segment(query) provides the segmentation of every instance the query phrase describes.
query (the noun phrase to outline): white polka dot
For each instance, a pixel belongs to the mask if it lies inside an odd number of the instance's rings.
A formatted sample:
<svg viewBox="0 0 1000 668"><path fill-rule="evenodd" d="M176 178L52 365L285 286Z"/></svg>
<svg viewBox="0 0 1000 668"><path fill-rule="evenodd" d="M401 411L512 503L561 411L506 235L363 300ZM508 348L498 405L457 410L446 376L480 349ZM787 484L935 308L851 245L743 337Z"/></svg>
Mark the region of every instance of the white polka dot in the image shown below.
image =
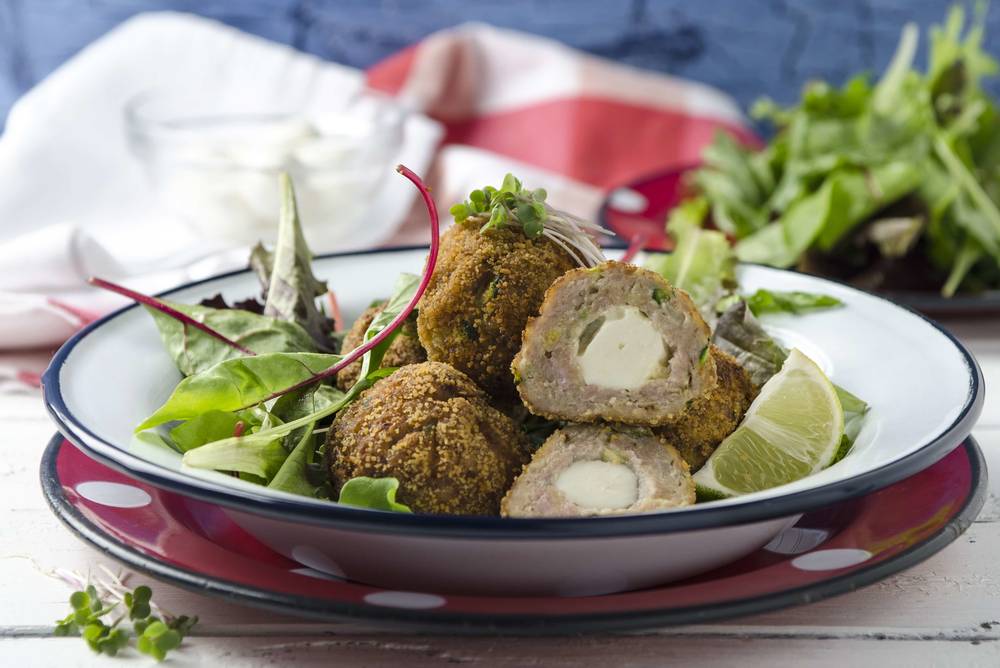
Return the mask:
<svg viewBox="0 0 1000 668"><path fill-rule="evenodd" d="M119 508L134 508L143 507L150 504L152 500L150 495L143 490L130 485L101 481L89 481L75 485L76 492L85 499L102 505Z"/></svg>
<svg viewBox="0 0 1000 668"><path fill-rule="evenodd" d="M782 532L762 549L778 554L789 555L802 554L816 548L828 539L830 534L826 530L791 527Z"/></svg>
<svg viewBox="0 0 1000 668"><path fill-rule="evenodd" d="M833 549L816 551L798 557L791 562L792 566L801 570L812 571L821 571L834 570L856 565L865 562L873 556L870 552L860 549Z"/></svg>
<svg viewBox="0 0 1000 668"><path fill-rule="evenodd" d="M292 558L296 561L316 571L339 578L345 578L346 576L342 569L331 559L324 552L313 546L301 545L293 548L291 554Z"/></svg>
<svg viewBox="0 0 1000 668"><path fill-rule="evenodd" d="M648 201L645 196L638 192L629 188L619 188L611 192L609 198L609 202L612 208L627 213L639 213L645 211L648 205Z"/></svg>
<svg viewBox="0 0 1000 668"><path fill-rule="evenodd" d="M327 573L321 572L311 568L297 568L290 571L294 573L319 579L323 579L337 581L341 581L344 579Z"/></svg>
<svg viewBox="0 0 1000 668"><path fill-rule="evenodd" d="M399 591L383 591L365 595L364 599L367 603L380 606L410 609L428 609L440 607L446 604L446 600L440 596L422 593Z"/></svg>

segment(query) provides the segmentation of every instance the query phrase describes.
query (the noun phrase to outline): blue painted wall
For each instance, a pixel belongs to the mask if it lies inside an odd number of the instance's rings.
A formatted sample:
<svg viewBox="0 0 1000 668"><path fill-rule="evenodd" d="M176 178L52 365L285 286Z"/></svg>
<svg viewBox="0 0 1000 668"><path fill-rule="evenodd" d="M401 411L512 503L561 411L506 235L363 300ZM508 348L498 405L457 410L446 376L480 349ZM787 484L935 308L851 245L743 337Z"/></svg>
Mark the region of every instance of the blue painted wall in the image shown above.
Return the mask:
<svg viewBox="0 0 1000 668"><path fill-rule="evenodd" d="M944 0L481 0L85 0L0 0L0 126L15 98L81 48L133 14L144 11L168 9L198 13L331 60L363 68L441 28L474 19L550 36L580 49L626 63L704 81L728 91L745 107L762 93L790 102L806 79L820 77L839 82L858 69L880 70L892 55L902 23L912 20L925 27L942 19L949 3ZM1000 9L991 8L987 43L994 55L1000 56ZM994 94L1000 93L1000 80L990 86Z"/></svg>

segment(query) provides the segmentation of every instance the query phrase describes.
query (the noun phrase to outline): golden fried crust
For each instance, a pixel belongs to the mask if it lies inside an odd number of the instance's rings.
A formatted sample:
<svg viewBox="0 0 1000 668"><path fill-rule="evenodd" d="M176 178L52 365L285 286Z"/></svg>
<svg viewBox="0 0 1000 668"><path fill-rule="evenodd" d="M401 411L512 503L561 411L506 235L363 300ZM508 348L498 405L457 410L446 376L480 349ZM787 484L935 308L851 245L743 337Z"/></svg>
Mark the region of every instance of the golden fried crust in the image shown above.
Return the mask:
<svg viewBox="0 0 1000 668"><path fill-rule="evenodd" d="M516 398L510 365L521 344L522 332L529 317L536 315L545 293L554 280L575 266L571 257L547 238L527 239L521 231L506 228L479 233L478 227L457 223L443 235L439 260L428 288L420 303L418 322L418 334L430 360L445 362L465 373L499 402L508 403Z"/></svg>
<svg viewBox="0 0 1000 668"><path fill-rule="evenodd" d="M417 336L415 316L406 320L400 328L399 334L394 338L383 359L382 367L398 367L426 361L426 353L421 345ZM363 344L364 335L374 318L384 307L384 303L369 306L353 324L343 340L342 350L345 354ZM336 382L339 389L346 392L356 382L363 362L359 359L338 372Z"/></svg>
<svg viewBox="0 0 1000 668"><path fill-rule="evenodd" d="M736 429L758 392L747 373L734 358L712 344L710 355L715 359L718 381L715 387L705 396L695 401L686 411L666 425L655 429L656 433L675 446L694 472L700 469L721 442Z"/></svg>
<svg viewBox="0 0 1000 668"><path fill-rule="evenodd" d="M489 405L486 396L467 376L443 363L425 362L403 367L365 392L336 418L329 433L327 456L332 480L337 491L346 480L357 476L396 477L400 482L397 500L410 506L415 512L483 515L497 515L502 498L522 466L529 460L529 443L524 433L512 420Z"/></svg>

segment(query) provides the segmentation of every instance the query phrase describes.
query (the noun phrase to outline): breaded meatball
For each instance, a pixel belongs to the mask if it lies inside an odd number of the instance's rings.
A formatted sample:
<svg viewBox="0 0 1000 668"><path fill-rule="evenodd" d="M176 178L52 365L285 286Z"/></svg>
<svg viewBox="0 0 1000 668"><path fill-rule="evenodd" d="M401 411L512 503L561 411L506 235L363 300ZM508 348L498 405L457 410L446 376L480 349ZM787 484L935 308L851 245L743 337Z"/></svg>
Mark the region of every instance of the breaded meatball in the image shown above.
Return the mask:
<svg viewBox="0 0 1000 668"><path fill-rule="evenodd" d="M505 517L569 517L632 514L687 506L695 503L695 486L686 463L672 446L646 428L601 424L569 425L554 432L533 457L503 500L501 511Z"/></svg>
<svg viewBox="0 0 1000 668"><path fill-rule="evenodd" d="M394 477L401 483L396 499L416 512L479 515L497 515L501 499L528 458L529 444L523 431L512 420L489 405L487 396L466 375L443 363L423 362L402 367L387 378L379 381L336 417L329 432L327 454L333 485L338 492L344 482L355 476Z"/></svg>
<svg viewBox="0 0 1000 668"><path fill-rule="evenodd" d="M411 315L400 328L398 334L389 347L383 359L382 366L389 367L398 367L426 361L426 354L417 336L415 315ZM364 335L373 320L384 307L384 301L372 305L361 314L344 337L342 349L345 354L363 344ZM341 390L346 391L355 383L360 372L363 360L360 359L338 372L336 383Z"/></svg>
<svg viewBox="0 0 1000 668"><path fill-rule="evenodd" d="M530 320L523 334L523 344L512 365L521 399L533 414L574 422L607 421L649 426L664 425L684 412L690 404L716 386L715 359L708 354L710 330L686 292L672 287L660 274L626 263L609 261L590 269L577 269L564 274L547 291L538 316Z"/></svg>
<svg viewBox="0 0 1000 668"><path fill-rule="evenodd" d="M440 256L431 281L419 307L418 330L420 341L426 350L428 359L448 363L464 373L500 403L514 401L515 395L510 364L520 345L522 332L528 319L537 313L546 290L555 279L575 266L573 258L546 237L530 239L518 228L491 229L481 233L478 224L457 223L442 236Z"/></svg>
<svg viewBox="0 0 1000 668"><path fill-rule="evenodd" d="M720 443L736 429L758 391L751 381L750 376L734 358L714 345L710 347L710 355L714 358L718 379L717 385L704 396L694 401L688 409L665 425L653 430L675 446L694 472L700 468Z"/></svg>

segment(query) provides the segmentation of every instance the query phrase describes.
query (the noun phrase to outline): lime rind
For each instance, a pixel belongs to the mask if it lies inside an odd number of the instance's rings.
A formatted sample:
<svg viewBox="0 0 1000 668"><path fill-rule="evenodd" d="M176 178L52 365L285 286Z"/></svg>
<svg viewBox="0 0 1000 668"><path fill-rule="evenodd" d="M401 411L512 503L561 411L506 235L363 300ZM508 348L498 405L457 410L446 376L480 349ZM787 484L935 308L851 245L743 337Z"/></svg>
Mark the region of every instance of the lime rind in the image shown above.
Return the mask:
<svg viewBox="0 0 1000 668"><path fill-rule="evenodd" d="M819 471L833 463L841 446L844 432L844 414L836 389L818 366L798 350L792 350L779 373L766 383L735 431L723 441L701 469L694 476L699 499L714 500L768 489L795 481Z"/></svg>

